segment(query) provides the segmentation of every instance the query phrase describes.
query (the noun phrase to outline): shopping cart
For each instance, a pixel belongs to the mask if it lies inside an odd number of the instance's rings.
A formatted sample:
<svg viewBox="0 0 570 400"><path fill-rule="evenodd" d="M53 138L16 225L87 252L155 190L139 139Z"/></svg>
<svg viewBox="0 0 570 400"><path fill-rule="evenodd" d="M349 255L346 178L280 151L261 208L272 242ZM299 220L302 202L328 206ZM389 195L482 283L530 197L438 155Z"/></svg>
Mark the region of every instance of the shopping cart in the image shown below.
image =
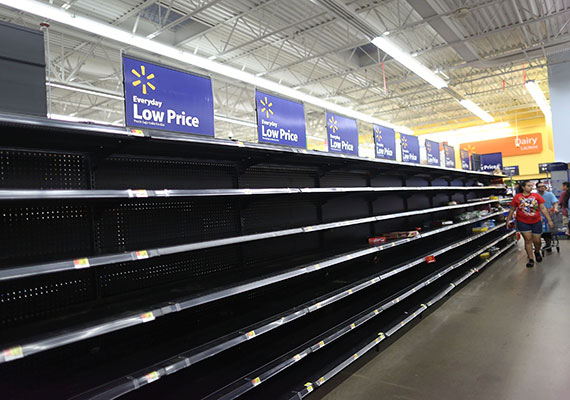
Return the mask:
<svg viewBox="0 0 570 400"><path fill-rule="evenodd" d="M559 234L560 232L564 232L563 217L562 213L560 212L551 212L550 215L554 225L553 229L550 229L546 220L544 217L542 218L543 228L543 235L542 233L543 241L542 252L543 258L547 249L552 249L554 246L559 254L560 253ZM551 239L551 243L548 247L544 238L547 234Z"/></svg>

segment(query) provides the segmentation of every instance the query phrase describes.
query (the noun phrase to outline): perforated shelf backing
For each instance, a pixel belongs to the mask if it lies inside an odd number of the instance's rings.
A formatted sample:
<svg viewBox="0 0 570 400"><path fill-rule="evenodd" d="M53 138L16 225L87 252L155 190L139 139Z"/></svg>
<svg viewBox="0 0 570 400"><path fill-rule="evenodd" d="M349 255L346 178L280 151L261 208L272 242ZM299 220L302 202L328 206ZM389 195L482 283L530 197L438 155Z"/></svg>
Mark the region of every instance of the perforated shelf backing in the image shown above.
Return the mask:
<svg viewBox="0 0 570 400"><path fill-rule="evenodd" d="M85 156L81 154L40 151L5 149L0 148L0 189L89 189L89 176Z"/></svg>
<svg viewBox="0 0 570 400"><path fill-rule="evenodd" d="M148 158L129 156L112 156L99 161L94 171L94 179L95 189L118 189L133 188L156 189L224 189L236 188L237 167L233 163L209 160L188 160L180 159Z"/></svg>

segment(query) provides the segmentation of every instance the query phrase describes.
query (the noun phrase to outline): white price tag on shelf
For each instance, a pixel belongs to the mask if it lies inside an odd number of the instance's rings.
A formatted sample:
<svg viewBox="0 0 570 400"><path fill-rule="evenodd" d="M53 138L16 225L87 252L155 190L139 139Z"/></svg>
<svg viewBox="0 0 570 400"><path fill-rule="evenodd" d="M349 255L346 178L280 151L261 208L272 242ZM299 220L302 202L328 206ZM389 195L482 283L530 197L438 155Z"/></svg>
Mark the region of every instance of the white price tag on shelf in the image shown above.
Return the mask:
<svg viewBox="0 0 570 400"><path fill-rule="evenodd" d="M143 322L144 323L152 321L155 319L153 312L148 312L141 314L141 318Z"/></svg>
<svg viewBox="0 0 570 400"><path fill-rule="evenodd" d="M260 384L261 383L261 379L258 377L254 378L254 380L253 378L252 383L254 387Z"/></svg>
<svg viewBox="0 0 570 400"><path fill-rule="evenodd" d="M76 269L90 268L90 264L88 258L80 258L82 259L77 259L73 260L75 270Z"/></svg>
<svg viewBox="0 0 570 400"><path fill-rule="evenodd" d="M255 337L256 335L255 331L253 330L251 331L250 331L246 333L246 337L247 339L251 339Z"/></svg>
<svg viewBox="0 0 570 400"><path fill-rule="evenodd" d="M156 370L145 375L145 381L146 379L147 383L151 383L159 379L160 377L159 373Z"/></svg>
<svg viewBox="0 0 570 400"><path fill-rule="evenodd" d="M23 350L21 346L17 346L10 348L3 351L4 358L6 362L11 361L22 358L24 357Z"/></svg>
<svg viewBox="0 0 570 400"><path fill-rule="evenodd" d="M143 250L139 251L136 251L135 253L137 261L138 260L145 259L149 258L149 254L148 254L147 250Z"/></svg>
<svg viewBox="0 0 570 400"><path fill-rule="evenodd" d="M139 189L135 190L130 189L128 190L129 198L145 198L149 197L147 190L143 189Z"/></svg>

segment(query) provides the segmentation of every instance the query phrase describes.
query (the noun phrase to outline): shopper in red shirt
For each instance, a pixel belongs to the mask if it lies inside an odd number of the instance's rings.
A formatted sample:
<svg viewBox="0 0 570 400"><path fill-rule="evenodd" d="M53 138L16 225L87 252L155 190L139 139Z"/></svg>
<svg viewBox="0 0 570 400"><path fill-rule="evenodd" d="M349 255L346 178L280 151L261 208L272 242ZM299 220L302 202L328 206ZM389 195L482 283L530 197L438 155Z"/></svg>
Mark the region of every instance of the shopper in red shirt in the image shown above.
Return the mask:
<svg viewBox="0 0 570 400"><path fill-rule="evenodd" d="M510 221L516 210L516 228L523 236L528 259L527 267L533 267L535 257L537 262L542 262L542 257L540 253L542 228L541 217L541 211L547 220L549 226L552 230L554 226L548 211L544 205L544 199L537 193L531 193L534 185L531 181L523 181L521 184L522 192L515 195L512 201L509 213L506 222L507 228L511 228ZM534 259L533 257L533 242L534 243Z"/></svg>

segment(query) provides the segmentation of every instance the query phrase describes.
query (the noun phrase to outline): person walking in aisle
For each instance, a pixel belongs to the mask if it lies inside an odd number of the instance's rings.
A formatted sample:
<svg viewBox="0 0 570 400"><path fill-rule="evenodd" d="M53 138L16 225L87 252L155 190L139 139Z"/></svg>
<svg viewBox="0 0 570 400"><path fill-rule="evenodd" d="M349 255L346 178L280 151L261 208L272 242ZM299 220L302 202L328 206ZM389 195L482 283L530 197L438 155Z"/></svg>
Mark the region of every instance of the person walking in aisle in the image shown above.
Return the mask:
<svg viewBox="0 0 570 400"><path fill-rule="evenodd" d="M555 195L551 192L547 190L547 185L543 182L539 182L537 185L537 189L538 193L543 197L544 201L544 205L550 214L559 212L558 205L558 200ZM552 252L551 242L552 244L552 233L544 223L547 219L543 216L541 221L542 225L546 228L542 235L546 243L545 249L548 253Z"/></svg>
<svg viewBox="0 0 570 400"><path fill-rule="evenodd" d="M523 181L521 184L522 193L516 194L512 200L509 212L506 221L507 229L511 228L510 221L516 210L516 228L522 234L525 244L525 249L528 257L528 261L526 267L533 267L535 262L542 262L542 257L540 253L542 228L541 217L541 212L548 221L548 226L552 229L554 226L549 214L544 204L544 199L538 193L531 193L534 185L531 181ZM533 243L534 245L534 259L533 256Z"/></svg>
<svg viewBox="0 0 570 400"><path fill-rule="evenodd" d="M565 234L570 237L570 227L569 212L568 207L569 209L570 191L570 182L564 182L562 185L562 193L559 199L559 203L562 208L564 219L564 224L568 226L568 228Z"/></svg>

